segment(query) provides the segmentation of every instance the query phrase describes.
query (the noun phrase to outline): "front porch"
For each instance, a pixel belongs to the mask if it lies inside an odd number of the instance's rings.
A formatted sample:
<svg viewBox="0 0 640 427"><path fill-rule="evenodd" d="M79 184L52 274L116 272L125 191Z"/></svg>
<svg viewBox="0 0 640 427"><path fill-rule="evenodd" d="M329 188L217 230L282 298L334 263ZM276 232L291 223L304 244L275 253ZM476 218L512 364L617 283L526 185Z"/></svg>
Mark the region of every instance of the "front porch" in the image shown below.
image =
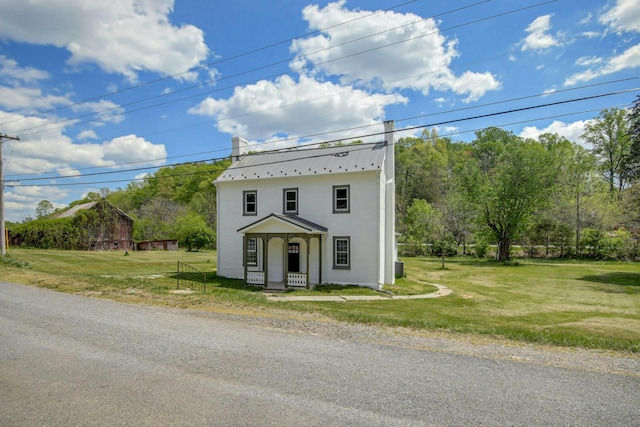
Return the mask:
<svg viewBox="0 0 640 427"><path fill-rule="evenodd" d="M327 232L326 228L294 216L288 216L277 214L272 214L267 217L239 230L243 235L243 252L244 278L247 284L259 285L271 290L294 288L303 289L312 289L314 285L322 282L322 235Z"/></svg>

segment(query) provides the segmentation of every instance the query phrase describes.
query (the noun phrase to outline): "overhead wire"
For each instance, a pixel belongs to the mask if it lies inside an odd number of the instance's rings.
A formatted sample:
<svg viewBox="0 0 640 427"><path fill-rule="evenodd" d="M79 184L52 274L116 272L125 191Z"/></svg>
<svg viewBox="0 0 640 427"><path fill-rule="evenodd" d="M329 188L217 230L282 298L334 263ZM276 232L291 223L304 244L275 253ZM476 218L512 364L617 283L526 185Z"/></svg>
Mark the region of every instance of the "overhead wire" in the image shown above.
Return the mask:
<svg viewBox="0 0 640 427"><path fill-rule="evenodd" d="M146 110L171 104L254 83L263 80L271 79L299 72L319 66L379 50L418 39L470 25L552 3L559 0L549 0L524 7L477 19L453 26L401 40L321 62L314 63L284 72L261 77L236 84L167 101L122 112L117 112L111 115L103 116L88 120L77 120L86 117L95 116L125 107L142 103L151 100L157 99L197 87L201 87L206 84L201 84L169 93L154 96L94 112L85 114L19 130L14 133L25 132L31 130L27 135L49 132L71 126L105 120L105 119ZM305 57L338 47L386 32L409 25L424 21L429 17L404 25L329 47L300 56ZM226 79L291 61L291 57L284 60L225 77ZM456 11L478 5L487 1L483 1L461 8L455 9ZM51 127L54 125L69 122L73 122L66 125ZM34 129L46 128L41 130Z"/></svg>
<svg viewBox="0 0 640 427"><path fill-rule="evenodd" d="M111 184L109 183L156 181L166 179L190 176L209 174L226 170L226 166L221 166L217 169L204 171L198 171L154 176L148 175L142 178L133 178L113 180L76 183L40 184L30 184L24 185L6 184L10 187L48 187L86 185L84 186ZM596 108L574 112L513 122L493 125L493 127L504 127L536 121L569 116L589 112L600 111L600 108ZM446 138L450 136L468 133L473 133L486 128L485 127L463 131L439 134L438 137ZM607 108L624 108L632 105L632 103L626 103L610 106ZM302 159L316 158L324 156L332 156L335 154L327 154L323 155L319 155L304 157ZM212 162L228 159L228 156L223 158L211 159ZM351 151L363 150L369 148L350 148ZM273 164L280 164L288 160L278 160L277 162L273 162ZM263 152L260 154L269 154L277 151ZM398 129L397 132L402 132L406 129ZM381 136L385 132L380 132L376 134ZM248 166L237 166L236 168L250 167ZM430 126L426 125L418 128L426 128ZM191 163L204 163L201 161L197 162ZM168 165L165 167L171 167L174 165ZM372 144L362 144L366 146Z"/></svg>
<svg viewBox="0 0 640 427"><path fill-rule="evenodd" d="M423 116L418 116L411 118L409 118L399 119L398 122L403 121L410 120L422 117L429 116L427 115ZM60 177L48 177L48 179L58 179L62 177ZM480 106L471 106L473 107L468 107L464 109L474 108L478 108ZM440 112L438 113L433 113L436 114L443 114L446 112ZM82 185L81 183L77 183L74 185ZM339 131L332 131L331 133L337 132L341 132ZM501 101L497 103L506 102L508 101L506 101ZM202 160L200 160L196 162L202 162ZM129 179L125 181L131 181L131 179ZM531 95L534 96L541 96L539 95ZM221 150L213 150L216 151L223 151ZM118 172L125 172L123 171L115 171ZM152 167L156 169L157 166ZM569 90L573 90L573 88L571 89L566 89ZM485 104L488 105L494 104L492 103L490 104ZM418 126L419 127L417 128L422 127L424 126ZM557 91L560 92L565 92L563 91ZM191 156L189 155L184 155L187 156ZM634 90L636 89L632 89L630 90ZM188 162L186 163L190 163L192 162ZM59 185L61 184L57 184L55 185ZM519 98L514 99L515 100ZM403 131L405 130L404 128ZM272 143L274 142L269 142ZM203 152L206 153L208 152ZM184 156L179 156L182 157ZM146 162L148 161L143 161Z"/></svg>
<svg viewBox="0 0 640 427"><path fill-rule="evenodd" d="M554 0L543 3L540 3L522 8L503 13L489 17L487 17L470 22L475 23L485 20L494 18L499 16L503 16L508 14L538 6L544 4L551 3L558 0ZM471 23L467 23L445 29L436 31L419 37L423 37L427 35L436 34L449 29L454 28L460 27L461 26L468 25ZM481 3L485 3L486 1L481 2L477 3L453 10L456 11L468 8L476 5ZM356 54L360 54L369 51L379 49L390 45L387 45L379 47L365 51ZM425 18L410 24L414 24L430 18ZM160 167L156 165L148 168L149 169ZM147 163L151 161L141 161L141 163ZM450 11L442 14L441 15L453 12L454 11ZM398 42L391 44L391 45L400 43L403 41ZM192 156L190 155L180 156L183 157ZM99 114L102 112L92 113L95 114ZM375 34L380 34L383 32L379 32ZM317 53L318 52L313 52L309 54ZM171 102L181 101L177 100ZM362 40L362 38L356 40ZM317 63L313 66L318 65ZM411 39L418 38L415 37ZM159 105L164 105L163 103ZM101 121L104 117L100 119ZM144 108L146 109L150 107ZM387 30L385 31L391 31Z"/></svg>
<svg viewBox="0 0 640 427"><path fill-rule="evenodd" d="M465 111L530 99L544 97L555 96L564 93L593 88L606 85L630 81L640 79L640 75L626 78L613 80L558 90L550 93L538 93L481 104L430 113L410 117L395 119L396 123ZM306 139L315 138L336 133L341 133L373 127L379 125L379 123L370 124L328 131L285 138L265 142L255 145L261 147L273 144L278 144ZM124 163L109 165L110 168L119 167L134 164L157 162L173 158L191 157L197 155L210 154L218 152L227 152L228 148L215 149L196 153ZM13 174L9 176L27 177L30 175L39 175L84 170L99 169L103 169L104 166L98 167L77 168L66 170L60 170L27 174ZM109 171L112 173L141 170L139 167L135 169L123 169L116 171ZM166 165L152 165L142 169L153 169L168 166ZM34 179L44 179L63 178L59 176L52 177L42 177ZM191 162L209 161L208 158L203 160L195 160ZM66 175L63 177L74 177L83 175ZM16 179L26 179L24 178L13 178Z"/></svg>
<svg viewBox="0 0 640 427"><path fill-rule="evenodd" d="M571 103L627 93L640 90L640 88L634 88L625 90L587 96L573 99L541 104L502 111L437 122L407 127L397 131L406 132L419 129L431 128L448 124L498 116L518 112L526 111ZM22 187L33 186L61 186L90 185L130 181L134 181L131 179L126 179L122 180L115 180L92 182L60 183L51 184L21 185L12 184L12 186L18 186ZM142 170L147 168L137 168L124 171L109 171L72 176L57 177L54 179L75 178L83 176L97 176ZM227 157L222 158L203 160L196 162L188 162L167 166L165 167L176 166L222 160ZM296 147L297 148L306 148L323 144L339 142L343 140L339 139L338 140L326 141L319 143L313 143ZM378 136L386 132L375 132L367 134L349 138L349 140ZM35 181L53 178L48 178L33 178L18 180L10 180L19 182L24 181ZM529 122L533 120L528 119L517 123ZM532 119L536 121L541 119ZM269 153L268 151L263 153Z"/></svg>
<svg viewBox="0 0 640 427"><path fill-rule="evenodd" d="M270 49L303 38L335 28L385 12L405 6L409 4L418 2L420 0L410 0L402 3L339 23L320 29L308 32L302 35L289 38L277 42L253 49L228 57L190 68L185 71L163 77L106 93L45 111L36 115L30 115L11 121L0 123L0 126L23 120L27 118L40 117L64 109L99 100L118 94L137 89L167 80L172 79L196 71L204 69ZM479 3L488 2L492 0L485 0Z"/></svg>

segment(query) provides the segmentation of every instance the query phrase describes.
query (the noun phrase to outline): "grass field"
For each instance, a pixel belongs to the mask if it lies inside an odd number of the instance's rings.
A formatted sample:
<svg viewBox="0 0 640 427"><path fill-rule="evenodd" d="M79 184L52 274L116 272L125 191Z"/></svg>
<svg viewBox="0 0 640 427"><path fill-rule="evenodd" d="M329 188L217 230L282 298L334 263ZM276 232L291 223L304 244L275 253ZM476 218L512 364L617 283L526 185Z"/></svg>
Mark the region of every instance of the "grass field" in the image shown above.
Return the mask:
<svg viewBox="0 0 640 427"><path fill-rule="evenodd" d="M215 277L215 252L130 252L127 257L121 252L87 252L14 249L0 267L0 280L40 286L72 293L109 298L129 302L216 310L241 310L314 313L340 320L485 335L523 341L574 347L595 348L640 353L640 263L522 261L509 265L466 258L448 259L444 270L440 268L440 260L432 258L404 258L406 277L387 289L395 293L414 294L435 291L429 283L439 283L452 289L454 294L443 298L419 300L326 302L270 302L265 299L259 287L247 287L240 281ZM189 294L170 294L176 286L175 272L178 260L209 274L206 291ZM313 291L295 291L306 294L345 293L374 294L373 290L332 287L323 287Z"/></svg>

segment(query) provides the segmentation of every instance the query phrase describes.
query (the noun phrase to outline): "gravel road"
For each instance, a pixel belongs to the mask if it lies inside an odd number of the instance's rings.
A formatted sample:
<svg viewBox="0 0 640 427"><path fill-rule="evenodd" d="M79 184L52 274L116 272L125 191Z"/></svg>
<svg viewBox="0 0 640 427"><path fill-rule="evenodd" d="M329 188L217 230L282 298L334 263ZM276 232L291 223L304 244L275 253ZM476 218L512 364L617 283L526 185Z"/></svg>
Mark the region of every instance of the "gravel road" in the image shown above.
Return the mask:
<svg viewBox="0 0 640 427"><path fill-rule="evenodd" d="M640 426L640 360L636 357L581 350L562 350L440 335L331 322L311 317L293 319L267 315L222 314L130 305L0 282L0 426L136 425L276 425L280 426L347 425L385 426L438 425L515 425Z"/></svg>

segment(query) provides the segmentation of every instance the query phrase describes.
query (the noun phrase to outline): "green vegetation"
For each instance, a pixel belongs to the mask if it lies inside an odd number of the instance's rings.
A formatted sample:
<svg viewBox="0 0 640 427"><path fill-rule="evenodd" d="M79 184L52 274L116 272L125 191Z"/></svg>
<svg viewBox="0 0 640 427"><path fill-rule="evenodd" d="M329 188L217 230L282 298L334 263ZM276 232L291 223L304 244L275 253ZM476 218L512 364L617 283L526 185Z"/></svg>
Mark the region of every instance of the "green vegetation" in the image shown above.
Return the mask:
<svg viewBox="0 0 640 427"><path fill-rule="evenodd" d="M586 127L581 139L593 148L587 149L577 143L555 134L543 134L534 139L520 137L506 130L491 128L478 131L471 142L458 142L440 136L434 131L426 131L418 138L412 137L400 138L396 145L396 174L397 228L408 254L446 252L452 240L467 255L470 243L482 251L489 245L497 245L496 259L507 261L513 256L512 245L528 246L528 256L622 260L640 260L640 95L631 111L618 109L604 110Z"/></svg>
<svg viewBox="0 0 640 427"><path fill-rule="evenodd" d="M640 266L635 263L618 262L526 260L507 263L463 257L448 260L446 269L442 269L439 258L404 258L407 277L384 289L394 293L415 294L433 292L432 283L442 284L453 290L453 295L437 299L334 302L268 302L262 293L262 287L246 286L242 281L215 277L215 251L189 252L130 252L127 257L121 252L92 252L12 249L10 255L0 263L0 276L6 281L35 285L81 295L102 297L127 302L279 316L288 313L305 313L345 321L483 335L520 341L565 346L640 352ZM182 261L208 274L206 293L172 294L176 286L175 274L177 261ZM323 286L313 291L295 291L295 295L358 294L374 294L368 289L332 286Z"/></svg>
<svg viewBox="0 0 640 427"><path fill-rule="evenodd" d="M93 210L80 210L72 217L48 219L41 218L11 227L11 235L19 239L23 247L30 247L46 249L65 249L84 250L89 248L90 242L99 236L115 234L120 224L117 217L112 214L115 208L101 198Z"/></svg>
<svg viewBox="0 0 640 427"><path fill-rule="evenodd" d="M399 138L395 145L396 225L405 255L440 255L443 266L446 258L459 252L484 257L490 245L496 245L495 258L507 262L512 256L572 258L636 261L640 259L640 95L631 110L616 109L604 110L587 125L581 138L591 149L556 134L543 134L534 139L521 137L503 129L489 128L477 131L473 141L463 142L441 137L433 130L425 130L420 137ZM113 191L105 188L69 205L105 199L134 218L133 241L178 239L181 245L196 250L216 247L216 189L212 182L230 165L230 158L211 162L186 163L161 168L141 181ZM51 220L56 213L51 202L43 199L35 210L37 221L26 218L22 224L8 224L13 236L20 237L23 247L82 249L84 228L74 223ZM527 249L516 255L512 247L516 245Z"/></svg>

